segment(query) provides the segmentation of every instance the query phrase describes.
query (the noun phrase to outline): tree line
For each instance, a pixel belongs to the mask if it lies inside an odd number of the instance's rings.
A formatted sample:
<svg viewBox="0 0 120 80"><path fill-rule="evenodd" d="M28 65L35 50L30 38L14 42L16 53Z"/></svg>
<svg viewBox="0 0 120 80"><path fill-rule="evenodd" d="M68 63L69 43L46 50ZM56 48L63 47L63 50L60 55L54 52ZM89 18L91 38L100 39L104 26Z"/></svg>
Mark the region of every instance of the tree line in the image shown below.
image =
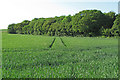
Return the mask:
<svg viewBox="0 0 120 80"><path fill-rule="evenodd" d="M30 21L28 20L24 20L23 22L15 24L12 24L8 25L8 33L17 34L26 34L41 35L58 36L82 36L86 37L87 36L91 37L98 36L104 36L109 37L116 36L120 36L119 27L120 29L120 14L116 14L115 12L102 13L100 10L84 10L82 11L81 11L72 16L71 15L65 16L58 16L47 18L34 18L34 19Z"/></svg>

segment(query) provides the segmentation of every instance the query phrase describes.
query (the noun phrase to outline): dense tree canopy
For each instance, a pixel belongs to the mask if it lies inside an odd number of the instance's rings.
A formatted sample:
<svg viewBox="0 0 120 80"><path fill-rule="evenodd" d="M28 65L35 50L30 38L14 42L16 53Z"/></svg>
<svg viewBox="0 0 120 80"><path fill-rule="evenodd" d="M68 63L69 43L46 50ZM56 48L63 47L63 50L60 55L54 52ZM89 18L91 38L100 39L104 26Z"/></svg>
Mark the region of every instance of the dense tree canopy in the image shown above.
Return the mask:
<svg viewBox="0 0 120 80"><path fill-rule="evenodd" d="M120 31L119 33L120 27L120 14L118 14L114 22L112 29L111 28L112 35L118 36L119 35L120 37Z"/></svg>
<svg viewBox="0 0 120 80"><path fill-rule="evenodd" d="M84 10L72 16L70 15L66 16L62 16L58 17L57 16L49 18L35 18L31 21L25 20L23 22L15 24L10 24L8 27L8 31L9 33L26 34L42 35L57 36L118 36L119 34L120 19L120 15L116 15L115 12L102 13L100 10Z"/></svg>

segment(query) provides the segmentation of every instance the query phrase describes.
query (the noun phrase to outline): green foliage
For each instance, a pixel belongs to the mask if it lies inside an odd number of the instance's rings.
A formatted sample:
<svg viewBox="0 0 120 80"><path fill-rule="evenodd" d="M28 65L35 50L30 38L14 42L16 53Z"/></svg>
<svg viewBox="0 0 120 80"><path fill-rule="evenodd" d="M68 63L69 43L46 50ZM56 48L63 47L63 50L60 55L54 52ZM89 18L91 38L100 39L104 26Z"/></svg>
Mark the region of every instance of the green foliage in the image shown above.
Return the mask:
<svg viewBox="0 0 120 80"><path fill-rule="evenodd" d="M105 13L104 12L105 16L103 20L105 21L104 26L105 30L107 28L111 29L109 28L112 28L114 20L115 20L115 12L107 12L109 13Z"/></svg>
<svg viewBox="0 0 120 80"><path fill-rule="evenodd" d="M116 16L114 12L103 13L99 10L84 10L72 16L70 15L66 16L62 16L58 17L56 16L52 18L35 18L31 21L25 20L23 22L15 24L12 24L8 26L8 31L9 33L26 34L42 35L57 36L87 36L91 37L98 36L120 36L115 33L118 32L118 28L116 28L115 27L119 21L117 23L117 14ZM108 34L108 29L110 29L110 34ZM114 27L113 25L114 23ZM117 29L117 31L115 30Z"/></svg>
<svg viewBox="0 0 120 80"><path fill-rule="evenodd" d="M71 15L67 16L61 21L65 23L67 22L70 22L71 20Z"/></svg>
<svg viewBox="0 0 120 80"><path fill-rule="evenodd" d="M106 37L111 37L112 36L111 29L105 29L102 31L102 35Z"/></svg>
<svg viewBox="0 0 120 80"><path fill-rule="evenodd" d="M15 28L14 30L15 24L11 24L9 25L8 26L8 33L16 33Z"/></svg>
<svg viewBox="0 0 120 80"><path fill-rule="evenodd" d="M120 28L120 14L118 15L117 16L115 20L112 28L112 32L114 35L115 36L120 36L120 30L119 32Z"/></svg>

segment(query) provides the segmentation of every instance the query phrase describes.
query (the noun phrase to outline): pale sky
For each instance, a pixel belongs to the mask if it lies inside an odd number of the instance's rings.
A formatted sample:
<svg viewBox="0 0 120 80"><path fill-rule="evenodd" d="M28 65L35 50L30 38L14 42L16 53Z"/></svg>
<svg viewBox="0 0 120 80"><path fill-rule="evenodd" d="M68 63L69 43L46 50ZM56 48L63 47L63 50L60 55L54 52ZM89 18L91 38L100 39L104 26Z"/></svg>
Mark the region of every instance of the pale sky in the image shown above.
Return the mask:
<svg viewBox="0 0 120 80"><path fill-rule="evenodd" d="M35 18L48 17L52 17L57 16L66 15L66 16L70 14L73 15L76 13L78 13L80 11L88 9L97 9L103 11L101 12L106 12L113 11L117 13L118 13L118 1L120 0L1 0L0 3L0 29L7 29L8 25L14 23L19 23L23 21L24 20L31 20Z"/></svg>

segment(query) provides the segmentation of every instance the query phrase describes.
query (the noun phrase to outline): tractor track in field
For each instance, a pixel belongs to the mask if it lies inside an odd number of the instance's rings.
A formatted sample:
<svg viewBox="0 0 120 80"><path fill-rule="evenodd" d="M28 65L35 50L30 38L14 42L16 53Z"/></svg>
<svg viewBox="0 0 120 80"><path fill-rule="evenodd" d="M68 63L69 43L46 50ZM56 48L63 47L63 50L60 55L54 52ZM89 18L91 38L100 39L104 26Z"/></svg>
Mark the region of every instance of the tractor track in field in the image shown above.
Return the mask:
<svg viewBox="0 0 120 80"><path fill-rule="evenodd" d="M50 46L49 44L49 48L52 48L53 45L56 39L57 38L54 38L51 44ZM62 39L62 38L59 37L61 41L62 45L63 44L66 48L67 46Z"/></svg>
<svg viewBox="0 0 120 80"><path fill-rule="evenodd" d="M60 36L60 39L62 43L66 48L67 46L64 42L62 38Z"/></svg>
<svg viewBox="0 0 120 80"><path fill-rule="evenodd" d="M49 48L53 48L52 47L56 39L55 37L54 39L49 47Z"/></svg>

